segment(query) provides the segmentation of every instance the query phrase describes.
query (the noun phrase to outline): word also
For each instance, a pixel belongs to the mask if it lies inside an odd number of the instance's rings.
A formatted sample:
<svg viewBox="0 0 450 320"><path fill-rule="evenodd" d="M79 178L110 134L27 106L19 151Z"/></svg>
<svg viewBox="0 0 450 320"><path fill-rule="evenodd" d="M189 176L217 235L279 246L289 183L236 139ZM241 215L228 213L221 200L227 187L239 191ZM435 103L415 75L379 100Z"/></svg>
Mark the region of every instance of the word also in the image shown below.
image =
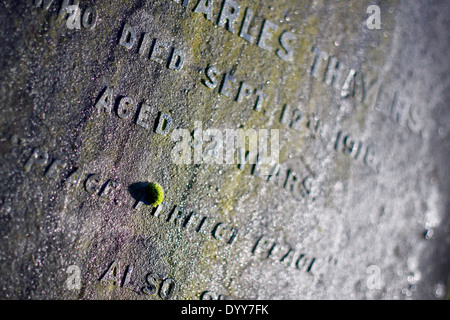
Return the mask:
<svg viewBox="0 0 450 320"><path fill-rule="evenodd" d="M343 134L342 131L338 131L336 139L334 149L342 152L355 160L357 160L361 158L365 165L366 165L373 169L377 172L379 172L381 166L380 162L376 160L375 154L372 147L366 146L363 142L354 140L348 135Z"/></svg>
<svg viewBox="0 0 450 320"><path fill-rule="evenodd" d="M83 28L85 29L92 30L96 26L97 20L97 13L94 7L87 7L84 11L80 8L79 4L80 0L63 0L60 6L59 14L59 18L63 19L67 19L66 24L67 28L72 29L79 29ZM48 11L55 0L33 0L34 6L42 8Z"/></svg>
<svg viewBox="0 0 450 320"><path fill-rule="evenodd" d="M169 41L162 39L152 39L149 33L143 33L138 50L139 55L140 55L167 67L169 69L175 71L179 71L184 67L185 56L184 52L180 49L170 45ZM138 38L134 27L130 26L129 24L125 24L120 37L119 44L130 51L138 40Z"/></svg>
<svg viewBox="0 0 450 320"><path fill-rule="evenodd" d="M261 111L267 95L262 89L254 88L245 82L240 82L239 88L234 94L230 92L230 83L236 82L236 79L232 73L225 72L219 89L219 93L229 98L234 98L235 102L241 103L245 100L249 100L252 99L255 112L256 111ZM208 79L206 80L203 79L202 82L205 86L211 89L215 89L219 83L217 77L221 72L214 66L210 66L206 68L206 75Z"/></svg>
<svg viewBox="0 0 450 320"><path fill-rule="evenodd" d="M101 95L95 106L98 115L104 112L108 114L112 113L115 104L116 104L115 111L118 117L124 120L130 119L134 113L135 114L136 124L144 128L149 130L153 127L149 120L149 116L154 110L148 103L142 103L139 109L139 111L136 103L133 98L125 96L116 99L116 103L114 101L114 88L107 87ZM172 119L169 114L160 112L155 129L155 133L162 135L167 135L171 129L172 123Z"/></svg>
<svg viewBox="0 0 450 320"><path fill-rule="evenodd" d="M124 268L123 275L122 272L120 261L113 261L108 268L100 278L99 281L106 281L111 283L116 286L130 290L138 294L141 294L153 296L158 296L164 300L168 300L173 297L177 288L177 282L172 278L168 277L164 277L158 274L152 273L148 273L145 277L145 282L142 286L137 284L131 279L131 275L134 269L132 265L128 265Z"/></svg>
<svg viewBox="0 0 450 320"><path fill-rule="evenodd" d="M239 4L233 0L223 0L221 8L217 20L213 18L214 11L218 11L215 7L215 0L199 0L192 10L193 12L204 15L204 17L210 21L216 21L217 25L226 29L233 34L237 33L239 37L257 46L262 49L272 53L275 52L278 57L285 61L292 62L294 58L294 51L292 44L296 39L295 35L288 31L282 31L281 36L279 32L279 26L265 18L260 28L258 41L255 36L248 33L254 16L254 12L250 7L246 7L244 11ZM274 35L279 35L279 41L278 48L273 47ZM185 7L189 6L189 0L174 0L175 2L180 3ZM237 23L238 19L242 22Z"/></svg>
<svg viewBox="0 0 450 320"><path fill-rule="evenodd" d="M184 208L179 206L174 206L172 210L168 210L170 204L164 202L156 208L152 210L152 215L157 218L161 218L165 215L165 221L172 224L176 228L198 233L207 234L211 235L214 239L230 245L234 242L238 234L239 230L235 227L230 226L226 223L216 221L212 218L197 213L193 211L189 212ZM138 201L135 207L136 210L144 205L144 198L142 201Z"/></svg>
<svg viewBox="0 0 450 320"><path fill-rule="evenodd" d="M256 242L252 250L252 254L262 259L270 259L276 262L278 262L287 267L294 268L298 270L303 270L309 273L311 270L316 260L316 257L308 257L306 254L298 252L294 249L287 245L281 244L274 241L262 235Z"/></svg>

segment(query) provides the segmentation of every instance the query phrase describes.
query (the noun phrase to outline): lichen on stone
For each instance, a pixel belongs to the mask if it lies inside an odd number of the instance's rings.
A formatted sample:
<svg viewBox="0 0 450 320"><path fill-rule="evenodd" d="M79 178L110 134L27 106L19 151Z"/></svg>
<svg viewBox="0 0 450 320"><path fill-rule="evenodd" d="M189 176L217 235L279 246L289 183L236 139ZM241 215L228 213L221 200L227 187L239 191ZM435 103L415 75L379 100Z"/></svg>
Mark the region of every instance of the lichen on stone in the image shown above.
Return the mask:
<svg viewBox="0 0 450 320"><path fill-rule="evenodd" d="M162 187L162 186L157 183L149 183L147 187L146 188L146 199L151 206L156 207L157 207L163 202L164 198L164 191Z"/></svg>

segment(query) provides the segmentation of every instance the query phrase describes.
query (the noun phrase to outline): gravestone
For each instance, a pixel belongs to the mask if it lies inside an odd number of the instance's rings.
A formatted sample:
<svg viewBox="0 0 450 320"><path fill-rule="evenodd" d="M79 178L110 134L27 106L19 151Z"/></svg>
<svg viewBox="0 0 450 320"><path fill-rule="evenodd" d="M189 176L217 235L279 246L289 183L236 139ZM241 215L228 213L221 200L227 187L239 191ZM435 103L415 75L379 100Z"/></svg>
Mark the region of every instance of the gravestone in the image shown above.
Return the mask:
<svg viewBox="0 0 450 320"><path fill-rule="evenodd" d="M449 18L449 1L316 1L182 0L130 1L8 0L0 2L0 149L0 298L7 299L348 299L445 299L449 274L450 143Z"/></svg>

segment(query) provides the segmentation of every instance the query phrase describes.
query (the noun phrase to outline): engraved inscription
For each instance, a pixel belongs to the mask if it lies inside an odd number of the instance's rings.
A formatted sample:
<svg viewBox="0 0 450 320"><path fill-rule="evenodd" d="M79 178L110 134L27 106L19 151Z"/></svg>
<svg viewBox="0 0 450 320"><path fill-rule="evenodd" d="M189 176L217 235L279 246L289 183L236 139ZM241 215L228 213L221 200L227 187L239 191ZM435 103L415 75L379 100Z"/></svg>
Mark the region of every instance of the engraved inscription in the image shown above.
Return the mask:
<svg viewBox="0 0 450 320"><path fill-rule="evenodd" d="M181 4L185 7L191 6L193 12L200 14L210 21L232 33L266 51L273 53L283 61L292 62L295 54L293 44L296 40L296 36L289 31L283 30L276 24L265 18L262 24L259 28L259 32L255 34L250 34L250 30L254 21L254 10L249 7L242 9L240 5L234 0L223 0L221 6L213 0L200 0L193 4L194 1L184 0ZM276 47L272 45L277 37L279 40ZM180 1L175 0L175 2L180 3Z"/></svg>
<svg viewBox="0 0 450 320"><path fill-rule="evenodd" d="M205 72L207 79L202 79L202 83L207 87L211 89L219 88L218 92L222 95L234 100L239 103L249 100L255 111L261 111L263 106L267 98L267 95L262 88L256 88L243 81L238 81L231 72L225 72L222 76L218 76L222 73L214 66L210 66L206 68ZM219 82L220 77L223 79Z"/></svg>
<svg viewBox="0 0 450 320"><path fill-rule="evenodd" d="M286 31L280 32L281 28L270 20L264 19L257 34L250 34L255 12L249 7L243 8L234 0L223 0L220 7L216 7L217 2L210 0L199 0L192 7L192 11L232 33L285 61L294 61L294 51L295 35ZM100 95L95 107L98 115L115 113L122 120L135 119L135 124L148 130L153 129L158 135L167 135L173 125L171 115L156 110L146 102L139 104L130 96L116 96L115 88L107 87ZM342 99L353 98L366 101L367 96L363 75L352 68L347 68L340 60L313 47L314 60L309 71L313 77L331 87L337 89ZM157 38L147 33L138 34L135 27L125 24L120 32L119 43L123 50L135 50L141 57L161 65L172 71L181 71L185 64L186 54L170 40ZM213 239L229 245L233 244L239 232L237 228L224 222L220 222L177 205L173 206L164 203L152 211L153 216L179 229L207 235ZM256 87L247 81L237 80L233 71L220 71L213 64L205 69L206 78L201 81L207 87L239 103L248 102L255 111L261 111L267 101L267 95L262 88ZM158 296L162 299L169 299L173 297L177 287L176 280L153 273L146 274L144 285L136 285L132 280L133 267L129 265L122 271L119 262L113 262L100 280L110 282L116 286L131 289L141 294ZM253 256L262 259L270 259L288 267L310 272L316 264L317 259L290 246L261 235L252 246L251 252ZM275 183L299 197L304 198L310 194L314 175L309 172L297 172L287 166L277 164L272 167L267 181ZM66 185L77 187L82 183L86 192L111 201L120 189L120 183L109 179L105 179L98 173L87 174L83 167L75 170L66 178ZM373 148L343 132L339 131L335 140L334 149L356 160L360 160L378 172L381 167L375 156ZM89 7L83 11L78 5L79 1L64 1L61 7L60 16L67 19L66 24L68 29L94 29L98 16L94 8ZM52 159L48 152L40 148L35 148L24 165L24 171L29 172L37 168L42 169L45 177L53 179L58 177L67 164L57 159ZM321 121L315 114L305 115L300 107L292 109L289 104L285 104L279 121L293 130L300 130L304 127L314 134L320 130ZM398 124L417 130L419 115L399 101L395 94L389 112L389 118ZM52 4L52 0L35 0L34 5L48 10ZM258 162L252 164L252 175L259 176L261 162L258 156ZM205 153L213 157L216 148L209 141ZM221 298L215 294L206 291L201 297ZM180 5L187 7L192 3L188 0L177 0ZM382 90L380 85L375 99L377 103ZM138 201L133 208L137 209L142 206L143 201ZM246 150L240 150L240 158L245 158ZM246 163L251 161L245 161L238 169L244 169Z"/></svg>
<svg viewBox="0 0 450 320"><path fill-rule="evenodd" d="M364 73L348 67L335 57L315 47L312 48L313 56L311 67L309 70L310 75L338 91L342 99L353 98L362 103L366 104L373 110L380 113L397 125L409 129L412 133L421 134L423 128L422 115L420 109L416 106L408 104L400 100L397 92L390 96L386 96L383 84L378 81L366 77Z"/></svg>
<svg viewBox="0 0 450 320"><path fill-rule="evenodd" d="M169 300L173 298L178 286L177 281L172 278L163 276L156 273L147 273L145 277L145 282L141 281L138 284L138 280L132 278L134 268L131 264L122 269L120 261L113 261L108 268L99 279L99 281L110 283L115 286L129 290L139 295L151 296L158 297L163 300Z"/></svg>
<svg viewBox="0 0 450 320"><path fill-rule="evenodd" d="M95 195L107 201L113 201L114 204L119 204L120 202L118 198L121 188L121 184L116 181L110 179L106 180L98 174L86 174L84 167L74 167L70 168L68 162L55 158L53 158L49 151L43 148L34 148L30 155L26 159L23 168L25 172L30 172L41 173L43 177L47 180L55 182L60 181L65 188L78 188L83 181L85 191L92 195ZM24 155L29 151L23 151ZM18 139L15 135L14 140Z"/></svg>
<svg viewBox="0 0 450 320"><path fill-rule="evenodd" d="M238 228L229 225L223 222L218 222L214 219L205 215L198 214L197 212L192 211L190 212L184 208L176 205L172 207L166 202L163 203L151 211L153 216L173 225L177 229L181 230L209 235L214 239L226 244L229 245L233 244L239 232ZM138 209L142 207L144 203L144 199L143 199L135 204L134 208Z"/></svg>
<svg viewBox="0 0 450 320"><path fill-rule="evenodd" d="M90 6L83 10L80 6L80 0L64 0L60 1L48 0L33 0L34 6L49 11L52 5L57 5L57 3L60 3L58 17L61 19L66 19L66 27L69 29L85 29L90 30L94 29L97 23L98 19L97 11L94 7Z"/></svg>
<svg viewBox="0 0 450 320"><path fill-rule="evenodd" d="M150 130L155 127L154 132L160 135L167 135L170 131L173 125L172 117L166 113L160 112L156 118L156 110L147 103L143 102L139 108L134 99L130 97L118 97L114 100L114 89L110 87L106 87L102 92L94 107L98 115L105 113L109 114L113 113L113 108L118 117L123 120L129 120L134 113L135 115L135 124L145 129ZM151 121L150 116L155 115L155 120Z"/></svg>
<svg viewBox="0 0 450 320"><path fill-rule="evenodd" d="M373 147L367 145L361 141L354 140L351 136L342 133L342 131L338 131L334 147L336 151L339 151L356 160L362 160L364 164L368 166L378 172L380 171L381 163L377 159L374 152Z"/></svg>
<svg viewBox="0 0 450 320"><path fill-rule="evenodd" d="M321 126L321 122L319 118L316 114L305 115L301 108L302 107L293 108L292 109L290 105L286 104L283 109L280 119L281 123L295 130L300 131L304 128L308 129L312 134L317 134Z"/></svg>
<svg viewBox="0 0 450 320"><path fill-rule="evenodd" d="M270 259L279 263L280 263L288 268L293 268L304 271L310 273L317 259L299 251L292 248L291 246L274 241L263 235L258 238L252 250L252 254L256 257L260 259Z"/></svg>
<svg viewBox="0 0 450 320"><path fill-rule="evenodd" d="M211 301L219 300L231 300L233 299L229 296L215 293L216 292L209 291L205 291L200 294L200 300L213 300Z"/></svg>
<svg viewBox="0 0 450 320"><path fill-rule="evenodd" d="M175 71L180 71L184 65L186 57L184 51L179 48L172 45L168 40L164 39L151 38L150 34L145 33L140 37L136 32L135 28L129 24L125 24L122 30L120 37L119 44L126 49L130 50L136 45L138 46L137 53L141 56L162 65L164 65L169 69Z"/></svg>

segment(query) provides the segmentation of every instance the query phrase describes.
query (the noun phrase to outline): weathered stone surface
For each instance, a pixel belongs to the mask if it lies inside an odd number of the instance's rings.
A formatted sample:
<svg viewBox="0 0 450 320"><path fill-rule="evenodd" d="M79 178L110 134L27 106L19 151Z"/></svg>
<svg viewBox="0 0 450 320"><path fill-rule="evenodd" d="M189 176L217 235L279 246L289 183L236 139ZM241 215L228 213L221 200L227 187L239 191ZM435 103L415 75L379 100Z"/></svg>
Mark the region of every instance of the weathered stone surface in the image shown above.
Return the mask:
<svg viewBox="0 0 450 320"><path fill-rule="evenodd" d="M79 1L80 5L63 8L68 1L6 1L0 2L0 182L0 298L11 299L365 299L445 298L449 273L450 144L449 18L449 1L384 1L380 3L381 28L369 29L371 1L214 1L211 15L203 1ZM193 135L198 123L205 130L278 129L280 148L278 182L259 175L253 165L195 163L178 165L173 158L175 130L186 129ZM155 209L142 198L148 182L156 182L164 188L165 202ZM206 153L214 145L205 141L203 147Z"/></svg>

